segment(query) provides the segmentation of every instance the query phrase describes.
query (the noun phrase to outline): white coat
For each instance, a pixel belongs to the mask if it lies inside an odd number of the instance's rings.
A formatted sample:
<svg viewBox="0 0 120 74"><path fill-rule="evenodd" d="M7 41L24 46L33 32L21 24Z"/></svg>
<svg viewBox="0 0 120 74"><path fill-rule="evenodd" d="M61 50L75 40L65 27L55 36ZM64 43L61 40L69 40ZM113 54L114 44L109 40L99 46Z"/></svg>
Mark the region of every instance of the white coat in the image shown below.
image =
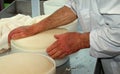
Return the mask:
<svg viewBox="0 0 120 74"><path fill-rule="evenodd" d="M120 0L68 0L67 4L66 2L66 6L67 6L73 10L78 17L78 21L82 28L83 32L90 32L90 54L95 57L98 58L104 58L106 59L102 59L103 69L104 67L105 74L120 74Z"/></svg>

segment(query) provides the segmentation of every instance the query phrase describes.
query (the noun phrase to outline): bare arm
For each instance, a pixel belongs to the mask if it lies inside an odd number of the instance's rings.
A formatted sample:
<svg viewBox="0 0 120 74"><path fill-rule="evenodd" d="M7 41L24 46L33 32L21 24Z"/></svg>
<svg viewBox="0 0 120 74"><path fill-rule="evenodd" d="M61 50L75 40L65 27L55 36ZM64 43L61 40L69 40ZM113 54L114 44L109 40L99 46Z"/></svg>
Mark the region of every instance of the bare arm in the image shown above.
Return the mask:
<svg viewBox="0 0 120 74"><path fill-rule="evenodd" d="M61 8L51 15L43 20L31 26L34 30L35 29L36 34L38 32L39 32L49 29L64 25L65 25L75 20L77 17L71 9L65 6ZM34 27L36 28L33 28Z"/></svg>
<svg viewBox="0 0 120 74"><path fill-rule="evenodd" d="M73 21L77 18L77 14L76 16L73 11L69 8L65 6L63 7L62 8L58 10L54 13L48 17L37 23L30 26L25 26L17 28L10 32L12 33L9 34L8 41L10 44L10 40L13 39L17 39L27 37L43 31L54 28L56 27L65 25ZM47 53L53 58L62 58L66 56L75 52L76 52L81 49L90 47L89 40L89 33L82 33L84 34L73 32L69 32L64 34L58 35L55 36L56 40L49 48L48 46Z"/></svg>
<svg viewBox="0 0 120 74"><path fill-rule="evenodd" d="M37 23L30 26L22 26L15 29L10 32L8 37L8 41L10 44L10 40L13 39L18 39L26 37L31 36L40 32L50 29L60 26L67 24L75 20L77 17L71 9L65 6L61 8L54 13L48 17Z"/></svg>

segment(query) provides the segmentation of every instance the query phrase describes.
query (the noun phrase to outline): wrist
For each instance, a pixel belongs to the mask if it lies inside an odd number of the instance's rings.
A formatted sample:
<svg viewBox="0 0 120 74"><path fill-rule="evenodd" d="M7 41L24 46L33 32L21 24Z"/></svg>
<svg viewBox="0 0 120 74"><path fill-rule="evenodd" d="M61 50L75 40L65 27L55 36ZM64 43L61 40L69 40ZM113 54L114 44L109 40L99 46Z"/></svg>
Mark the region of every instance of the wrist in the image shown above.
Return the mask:
<svg viewBox="0 0 120 74"><path fill-rule="evenodd" d="M90 46L90 39L89 35L90 33L88 31L87 33L83 33L81 36L82 43L81 44L82 48L89 48Z"/></svg>

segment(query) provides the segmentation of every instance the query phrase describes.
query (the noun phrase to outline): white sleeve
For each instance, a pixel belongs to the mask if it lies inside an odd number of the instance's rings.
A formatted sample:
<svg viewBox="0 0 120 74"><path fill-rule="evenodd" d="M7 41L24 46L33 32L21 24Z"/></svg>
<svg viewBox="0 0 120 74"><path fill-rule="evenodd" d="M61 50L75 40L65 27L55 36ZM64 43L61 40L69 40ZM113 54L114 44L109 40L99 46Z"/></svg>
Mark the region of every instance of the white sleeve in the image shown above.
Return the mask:
<svg viewBox="0 0 120 74"><path fill-rule="evenodd" d="M73 0L66 0L65 6L69 7L69 9L70 7L72 11L76 14L75 5L75 1Z"/></svg>
<svg viewBox="0 0 120 74"><path fill-rule="evenodd" d="M91 31L90 36L90 46L91 44L90 48L91 48L90 52L92 56L99 58L104 58L113 57L119 55L120 55L120 24L116 24L119 26L111 27L107 25L95 30Z"/></svg>
<svg viewBox="0 0 120 74"><path fill-rule="evenodd" d="M72 8L72 4L73 0L66 0L65 6L70 7L68 8Z"/></svg>

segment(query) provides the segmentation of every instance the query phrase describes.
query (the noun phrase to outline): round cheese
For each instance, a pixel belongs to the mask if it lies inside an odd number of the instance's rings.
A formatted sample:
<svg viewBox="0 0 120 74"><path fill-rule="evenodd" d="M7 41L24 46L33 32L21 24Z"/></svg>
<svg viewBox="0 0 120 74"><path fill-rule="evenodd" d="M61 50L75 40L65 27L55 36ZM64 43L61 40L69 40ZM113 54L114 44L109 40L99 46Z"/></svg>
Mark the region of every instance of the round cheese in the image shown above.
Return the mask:
<svg viewBox="0 0 120 74"><path fill-rule="evenodd" d="M25 53L13 53L15 54L5 55L7 56L0 57L0 74L54 74L55 72L55 66L54 61L45 56L41 55L41 54Z"/></svg>
<svg viewBox="0 0 120 74"><path fill-rule="evenodd" d="M54 35L61 34L67 32L67 30L62 28L56 28L58 29L54 29L42 32L33 36L28 37L16 40L13 41L13 44L17 47L24 50L38 50L45 51L45 49L51 45L51 44L55 42L56 38L55 40Z"/></svg>

